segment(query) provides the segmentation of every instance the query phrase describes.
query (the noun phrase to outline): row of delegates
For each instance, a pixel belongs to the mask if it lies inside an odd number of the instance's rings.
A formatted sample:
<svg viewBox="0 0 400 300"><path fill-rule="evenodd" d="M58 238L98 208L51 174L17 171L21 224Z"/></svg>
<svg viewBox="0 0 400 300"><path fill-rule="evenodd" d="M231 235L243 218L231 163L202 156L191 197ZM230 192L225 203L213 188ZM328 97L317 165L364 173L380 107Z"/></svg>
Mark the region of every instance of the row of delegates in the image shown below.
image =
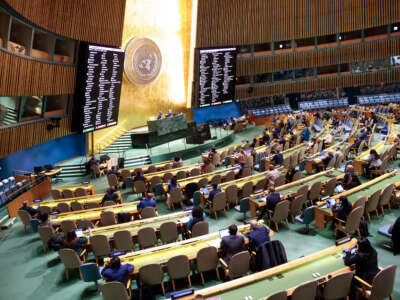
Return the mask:
<svg viewBox="0 0 400 300"><path fill-rule="evenodd" d="M236 234L238 230L237 225L233 224L229 226L229 236L225 236L222 238L220 247L223 252L223 258L225 262L229 263L230 259L236 254L244 250L245 243L244 236ZM246 235L249 240L249 251L253 251L256 250L258 246L270 240L269 235L269 231L266 227L258 225L257 221L253 220L250 223L250 232Z"/></svg>

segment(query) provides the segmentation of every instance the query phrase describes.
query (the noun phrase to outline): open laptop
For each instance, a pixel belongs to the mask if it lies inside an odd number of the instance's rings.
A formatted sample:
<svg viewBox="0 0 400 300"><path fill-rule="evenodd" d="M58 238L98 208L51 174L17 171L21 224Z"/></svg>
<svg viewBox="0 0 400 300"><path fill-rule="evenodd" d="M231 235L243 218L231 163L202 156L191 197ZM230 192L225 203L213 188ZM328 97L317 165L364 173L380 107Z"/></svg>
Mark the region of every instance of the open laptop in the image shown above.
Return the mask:
<svg viewBox="0 0 400 300"><path fill-rule="evenodd" d="M75 231L77 238L84 237L83 233L83 229L81 228L77 229L75 229Z"/></svg>
<svg viewBox="0 0 400 300"><path fill-rule="evenodd" d="M343 189L342 184L341 186L340 184L336 186L336 189L338 193L340 193L344 192L344 187Z"/></svg>
<svg viewBox="0 0 400 300"><path fill-rule="evenodd" d="M231 235L229 233L229 228L224 228L219 230L219 234L221 239L226 236L227 236Z"/></svg>

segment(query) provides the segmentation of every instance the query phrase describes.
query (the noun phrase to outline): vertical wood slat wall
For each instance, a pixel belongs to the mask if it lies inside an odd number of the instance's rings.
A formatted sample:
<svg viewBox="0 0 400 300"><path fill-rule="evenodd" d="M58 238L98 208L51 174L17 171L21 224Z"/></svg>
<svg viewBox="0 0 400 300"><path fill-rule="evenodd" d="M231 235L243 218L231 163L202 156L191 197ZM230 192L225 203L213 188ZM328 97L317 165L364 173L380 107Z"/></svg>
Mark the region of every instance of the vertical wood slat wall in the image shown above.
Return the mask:
<svg viewBox="0 0 400 300"><path fill-rule="evenodd" d="M276 95L281 95L298 92L307 91L330 89L359 85L358 86L377 84L384 82L388 83L400 81L400 69L387 71L363 74L356 74L340 77L330 77L298 81L288 82L280 82L279 84L264 86L257 86L253 87L253 91L250 96L247 88L236 88L236 99L242 99L267 96Z"/></svg>
<svg viewBox="0 0 400 300"><path fill-rule="evenodd" d="M0 96L32 96L53 95L70 94L74 93L75 86L76 70L76 66L70 66L50 63L46 63L23 57L0 50Z"/></svg>
<svg viewBox="0 0 400 300"><path fill-rule="evenodd" d="M244 60L237 61L237 76L248 76L254 74L259 74L275 72L282 70L293 70L311 67L324 66L355 62L359 62L365 60L385 58L392 56L400 56L400 39L394 40L384 40L362 45L355 45L338 48L321 49L316 52L301 52L276 56L256 57Z"/></svg>
<svg viewBox="0 0 400 300"><path fill-rule="evenodd" d="M289 40L296 38L305 38L351 31L393 23L400 20L400 1L395 0L269 0L199 0L196 48L204 47L253 44Z"/></svg>
<svg viewBox="0 0 400 300"><path fill-rule="evenodd" d="M126 0L4 0L8 5L19 14L38 26L60 35L72 38L78 40L114 46L120 46L122 42L122 33Z"/></svg>
<svg viewBox="0 0 400 300"><path fill-rule="evenodd" d="M0 158L21 150L46 142L50 140L65 136L71 134L71 121L72 117L70 112L67 117L60 120L60 127L47 131L47 125L51 124L51 121L41 121L30 124L23 125L2 129L0 129Z"/></svg>
<svg viewBox="0 0 400 300"><path fill-rule="evenodd" d="M346 32L395 23L400 21L400 0L294 0L199 0L196 48L211 47L248 45L315 37ZM324 49L309 52L291 53L276 56L254 57L237 61L237 76L246 76L312 67L327 66L388 57L392 55L400 55L400 40L385 40L366 44ZM357 85L378 84L382 82L400 81L400 70L391 70L389 71L365 74L355 74L351 76L341 76L284 82L280 82L272 85L258 86L253 86L253 91L250 95L246 86L236 87L236 98L241 99L333 88Z"/></svg>
<svg viewBox="0 0 400 300"><path fill-rule="evenodd" d="M126 0L56 0L4 0L18 14L40 27L57 34L79 40L114 46L121 46ZM76 75L76 67L42 62L19 56L0 50L0 96L35 96L69 94L74 94ZM70 101L70 111L67 117L60 120L60 127L48 131L47 126L52 121L41 121L13 127L0 129L0 158L21 150L61 137L71 134L71 116L73 101L71 96Z"/></svg>

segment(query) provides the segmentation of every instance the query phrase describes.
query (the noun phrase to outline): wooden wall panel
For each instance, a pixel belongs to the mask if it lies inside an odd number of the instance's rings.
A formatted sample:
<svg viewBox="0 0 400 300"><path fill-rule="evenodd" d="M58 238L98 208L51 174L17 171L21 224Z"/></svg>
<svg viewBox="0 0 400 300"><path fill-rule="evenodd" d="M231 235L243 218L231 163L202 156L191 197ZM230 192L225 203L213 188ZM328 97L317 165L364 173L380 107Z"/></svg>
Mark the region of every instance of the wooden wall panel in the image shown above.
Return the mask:
<svg viewBox="0 0 400 300"><path fill-rule="evenodd" d="M253 87L253 92L249 95L247 88L236 88L236 99L242 99L276 95L283 95L285 94L317 90L332 89L338 87L340 88L345 87L350 87L356 85L365 85L378 84L382 82L386 82L388 83L400 81L400 69L395 70L363 74L355 74L351 76L333 77L326 77L309 80L288 82L286 83L282 82L274 85L260 86Z"/></svg>
<svg viewBox="0 0 400 300"><path fill-rule="evenodd" d="M39 121L34 123L17 126L8 128L0 129L0 158L8 155L48 141L54 139L71 134L71 113L68 117L61 119L59 128L55 128L50 131L47 130L47 125L52 123L49 121Z"/></svg>
<svg viewBox="0 0 400 300"><path fill-rule="evenodd" d="M316 52L303 52L284 55L274 56L259 57L243 60L239 60L237 64L238 66L237 72L238 76L244 76L254 74L260 74L280 71L281 70L292 70L310 67L323 66L363 61L373 59L378 59L393 56L400 55L400 39L394 40L384 40L372 43L361 45L356 45L338 48L322 49Z"/></svg>
<svg viewBox="0 0 400 300"><path fill-rule="evenodd" d="M199 0L198 5L197 47L203 47L237 45L255 44L276 41L290 40L296 38L304 38L350 31L393 23L400 20L400 5L398 0L270 0Z"/></svg>
<svg viewBox="0 0 400 300"><path fill-rule="evenodd" d="M0 50L0 96L20 96L69 94L74 92L75 86L76 67L58 64L46 63L19 56Z"/></svg>
<svg viewBox="0 0 400 300"><path fill-rule="evenodd" d="M79 40L102 44L117 46L121 45L126 0L34 0L5 0L6 3L19 14L38 26L60 35Z"/></svg>

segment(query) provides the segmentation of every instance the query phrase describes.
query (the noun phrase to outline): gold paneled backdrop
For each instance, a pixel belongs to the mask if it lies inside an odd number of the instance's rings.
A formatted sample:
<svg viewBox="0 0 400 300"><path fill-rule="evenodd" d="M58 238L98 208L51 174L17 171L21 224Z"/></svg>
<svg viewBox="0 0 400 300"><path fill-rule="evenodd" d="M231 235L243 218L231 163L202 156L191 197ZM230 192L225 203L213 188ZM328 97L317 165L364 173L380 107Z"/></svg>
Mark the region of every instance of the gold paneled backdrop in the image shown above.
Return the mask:
<svg viewBox="0 0 400 300"><path fill-rule="evenodd" d="M117 126L94 133L95 153L103 149L127 130L145 125L149 117L157 115L159 111L166 112L169 108L176 112L188 112L186 108L188 81L190 46L192 13L192 0L127 0L126 4L123 34L123 48L133 37L146 36L154 40L161 49L163 57L163 64L161 74L157 81L148 87L138 87L129 82L125 75L123 80L119 113L119 121Z"/></svg>

